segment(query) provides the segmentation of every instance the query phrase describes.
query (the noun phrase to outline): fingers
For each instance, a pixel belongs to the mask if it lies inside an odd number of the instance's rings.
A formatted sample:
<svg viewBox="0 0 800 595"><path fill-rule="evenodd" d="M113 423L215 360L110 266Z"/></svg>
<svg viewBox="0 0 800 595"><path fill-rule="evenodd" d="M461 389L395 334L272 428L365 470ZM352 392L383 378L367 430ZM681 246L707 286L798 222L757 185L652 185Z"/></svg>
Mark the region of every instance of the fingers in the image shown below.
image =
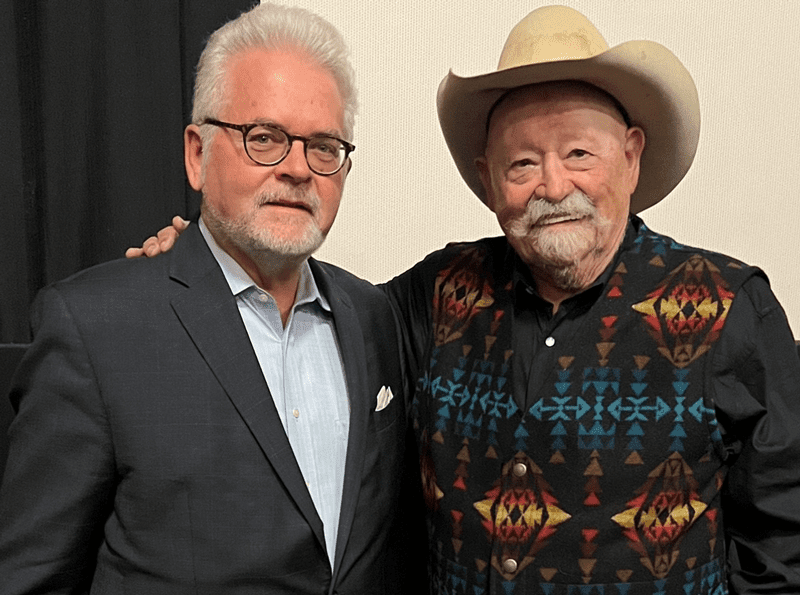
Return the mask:
<svg viewBox="0 0 800 595"><path fill-rule="evenodd" d="M190 222L177 215L172 218L172 225L177 231L179 233L183 232L189 226Z"/></svg>
<svg viewBox="0 0 800 595"><path fill-rule="evenodd" d="M137 258L142 256L151 257L156 256L162 252L158 240L155 236L151 236L143 243L142 247L132 247L127 249L125 253L126 258Z"/></svg>
<svg viewBox="0 0 800 595"><path fill-rule="evenodd" d="M172 220L171 225L160 230L156 236L152 236L146 239L141 248L133 247L126 250L125 254L126 258L137 258L142 256L153 257L170 250L174 245L179 235L188 228L190 221L184 219L179 216L175 216Z"/></svg>
<svg viewBox="0 0 800 595"><path fill-rule="evenodd" d="M162 252L160 245L159 239L154 236L150 236L143 244L142 249L147 257L152 257L156 256Z"/></svg>
<svg viewBox="0 0 800 595"><path fill-rule="evenodd" d="M169 251L174 245L179 235L188 228L190 222L177 215L172 219L172 223L171 227L166 227L160 230L157 234L157 238L158 250L156 254ZM147 256L152 256L149 252Z"/></svg>
<svg viewBox="0 0 800 595"><path fill-rule="evenodd" d="M160 230L157 234L157 245L160 252L166 252L172 248L179 234L173 227L168 227Z"/></svg>

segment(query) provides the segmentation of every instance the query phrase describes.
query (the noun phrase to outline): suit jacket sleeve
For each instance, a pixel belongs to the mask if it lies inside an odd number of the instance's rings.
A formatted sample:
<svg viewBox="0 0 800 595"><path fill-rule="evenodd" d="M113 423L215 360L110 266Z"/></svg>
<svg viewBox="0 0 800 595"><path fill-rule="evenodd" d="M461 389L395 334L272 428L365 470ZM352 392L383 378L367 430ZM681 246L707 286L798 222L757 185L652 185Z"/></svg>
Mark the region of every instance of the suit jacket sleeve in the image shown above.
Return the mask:
<svg viewBox="0 0 800 595"><path fill-rule="evenodd" d="M728 542L732 592L740 595L754 593L800 593L800 360L784 313L764 278L757 276L746 283L735 299L713 362L711 386L730 465L727 481L723 488L723 518Z"/></svg>
<svg viewBox="0 0 800 595"><path fill-rule="evenodd" d="M101 398L89 357L67 303L57 289L51 288L40 293L33 310L34 341L18 371L11 392L11 400L17 414L9 432L10 452L0 496L0 580L5 595L28 593L82 593L88 591L105 520L112 506L115 471L110 436Z"/></svg>

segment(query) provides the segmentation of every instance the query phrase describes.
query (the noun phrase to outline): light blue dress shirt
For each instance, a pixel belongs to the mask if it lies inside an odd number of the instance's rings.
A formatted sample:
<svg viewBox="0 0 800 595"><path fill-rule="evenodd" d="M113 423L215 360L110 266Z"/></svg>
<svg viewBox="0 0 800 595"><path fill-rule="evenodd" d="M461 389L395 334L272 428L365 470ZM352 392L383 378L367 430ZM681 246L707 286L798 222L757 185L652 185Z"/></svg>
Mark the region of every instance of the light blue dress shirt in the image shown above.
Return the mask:
<svg viewBox="0 0 800 595"><path fill-rule="evenodd" d="M294 454L323 525L329 561L333 565L342 495L349 425L349 406L343 364L329 304L316 285L308 261L303 264L296 299L284 329L275 300L271 295L257 286L239 264L218 245L201 219L200 229L236 298L240 313Z"/></svg>

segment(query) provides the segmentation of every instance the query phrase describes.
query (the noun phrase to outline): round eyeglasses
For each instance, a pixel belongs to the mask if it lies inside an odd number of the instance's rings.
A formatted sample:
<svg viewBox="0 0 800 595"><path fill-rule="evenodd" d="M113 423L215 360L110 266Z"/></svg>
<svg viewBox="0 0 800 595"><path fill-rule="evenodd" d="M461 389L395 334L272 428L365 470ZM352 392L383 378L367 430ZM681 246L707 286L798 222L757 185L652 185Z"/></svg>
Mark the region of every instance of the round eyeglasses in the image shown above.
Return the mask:
<svg viewBox="0 0 800 595"><path fill-rule="evenodd" d="M342 168L355 146L348 142L330 135L318 135L311 137L291 135L281 129L271 125L257 123L243 124L234 124L208 118L201 123L237 130L241 132L245 151L252 161L263 166L274 166L284 160L289 153L293 142L297 139L303 143L305 158L311 171L319 175L327 176L335 174Z"/></svg>

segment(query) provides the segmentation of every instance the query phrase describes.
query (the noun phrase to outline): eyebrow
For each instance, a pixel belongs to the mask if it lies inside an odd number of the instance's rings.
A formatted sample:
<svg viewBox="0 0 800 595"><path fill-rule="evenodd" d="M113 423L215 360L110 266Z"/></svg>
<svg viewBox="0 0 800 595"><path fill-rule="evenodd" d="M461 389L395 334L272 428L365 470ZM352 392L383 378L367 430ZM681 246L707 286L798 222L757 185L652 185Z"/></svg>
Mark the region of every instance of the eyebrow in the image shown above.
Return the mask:
<svg viewBox="0 0 800 595"><path fill-rule="evenodd" d="M343 132L335 129L326 129L320 130L311 133L308 137L311 138L319 136L333 137L338 139L340 138L344 138ZM287 130L285 126L273 121L265 119L256 119L249 123L255 124L269 126L280 130L287 134L292 134Z"/></svg>

